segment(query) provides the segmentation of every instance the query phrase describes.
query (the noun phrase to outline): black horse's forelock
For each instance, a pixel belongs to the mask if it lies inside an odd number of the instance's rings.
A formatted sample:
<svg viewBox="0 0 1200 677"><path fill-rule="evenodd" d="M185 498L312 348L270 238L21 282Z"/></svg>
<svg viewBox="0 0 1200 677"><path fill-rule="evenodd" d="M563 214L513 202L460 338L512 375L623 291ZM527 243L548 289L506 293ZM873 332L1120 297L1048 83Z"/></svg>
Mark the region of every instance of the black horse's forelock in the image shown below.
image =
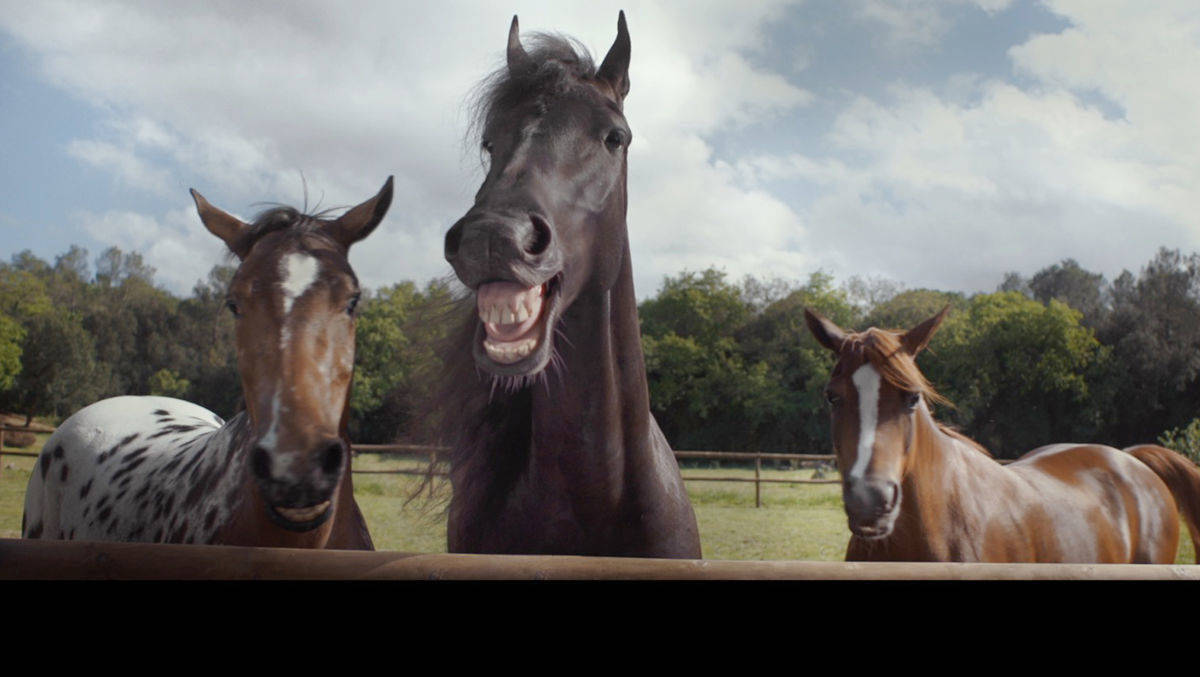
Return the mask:
<svg viewBox="0 0 1200 677"><path fill-rule="evenodd" d="M535 33L522 40L529 58L524 67L514 70L505 65L495 71L481 81L474 92L469 106L471 122L466 133L469 145L481 135L496 112L510 108L520 102L560 94L569 90L581 81L595 78L597 68L589 51L576 39L558 34Z"/></svg>

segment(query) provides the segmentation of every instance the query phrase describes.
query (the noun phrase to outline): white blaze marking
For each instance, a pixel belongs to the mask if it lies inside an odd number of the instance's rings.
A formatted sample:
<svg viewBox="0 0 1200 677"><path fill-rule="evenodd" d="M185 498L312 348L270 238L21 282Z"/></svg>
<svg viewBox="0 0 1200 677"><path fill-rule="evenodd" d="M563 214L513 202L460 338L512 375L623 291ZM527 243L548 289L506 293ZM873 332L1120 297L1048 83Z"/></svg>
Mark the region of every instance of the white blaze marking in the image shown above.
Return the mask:
<svg viewBox="0 0 1200 677"><path fill-rule="evenodd" d="M303 295L310 285L316 280L319 267L317 260L308 254L293 252L283 258L280 267L280 286L283 292L284 316L288 314L295 299Z"/></svg>
<svg viewBox="0 0 1200 677"><path fill-rule="evenodd" d="M860 423L856 459L849 473L852 478L859 479L863 476L872 456L878 418L879 391L881 383L878 371L869 363L861 366L852 376L852 381L857 387Z"/></svg>

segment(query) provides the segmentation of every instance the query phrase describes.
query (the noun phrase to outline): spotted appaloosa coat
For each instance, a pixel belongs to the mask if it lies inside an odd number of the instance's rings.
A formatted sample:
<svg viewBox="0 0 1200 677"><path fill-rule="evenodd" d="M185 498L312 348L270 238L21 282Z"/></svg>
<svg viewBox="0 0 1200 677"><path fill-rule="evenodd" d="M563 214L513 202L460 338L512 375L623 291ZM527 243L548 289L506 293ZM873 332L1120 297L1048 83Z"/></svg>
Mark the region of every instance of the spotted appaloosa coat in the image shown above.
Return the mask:
<svg viewBox="0 0 1200 677"><path fill-rule="evenodd" d="M245 482L245 464L237 455L250 431L243 412L227 423L203 407L174 398L125 396L98 401L69 417L48 439L31 476L26 495L22 535L27 538L194 543L210 543L237 508L239 486Z"/></svg>

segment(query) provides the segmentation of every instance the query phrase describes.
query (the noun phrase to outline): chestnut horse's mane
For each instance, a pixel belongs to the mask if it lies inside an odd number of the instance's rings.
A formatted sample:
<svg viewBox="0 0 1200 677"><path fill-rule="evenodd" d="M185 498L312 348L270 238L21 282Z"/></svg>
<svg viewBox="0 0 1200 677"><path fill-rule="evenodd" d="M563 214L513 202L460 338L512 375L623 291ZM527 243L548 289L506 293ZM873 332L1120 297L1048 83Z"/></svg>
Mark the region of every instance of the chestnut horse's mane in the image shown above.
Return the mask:
<svg viewBox="0 0 1200 677"><path fill-rule="evenodd" d="M864 331L847 335L842 349L843 353L859 353L878 370L883 379L893 386L906 391L920 393L928 403L954 406L951 402L937 391L920 371L913 357L903 347L901 340L902 332L883 330L873 327ZM991 457L991 453L979 443L951 427L935 420L940 431Z"/></svg>

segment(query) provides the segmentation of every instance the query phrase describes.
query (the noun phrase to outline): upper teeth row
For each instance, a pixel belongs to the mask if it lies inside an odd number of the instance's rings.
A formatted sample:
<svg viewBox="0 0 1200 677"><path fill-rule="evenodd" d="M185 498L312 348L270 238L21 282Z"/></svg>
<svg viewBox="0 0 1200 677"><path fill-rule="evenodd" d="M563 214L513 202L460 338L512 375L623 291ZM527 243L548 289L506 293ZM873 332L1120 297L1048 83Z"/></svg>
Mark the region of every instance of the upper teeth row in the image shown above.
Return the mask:
<svg viewBox="0 0 1200 677"><path fill-rule="evenodd" d="M532 312L524 303L520 303L515 310L506 306L496 305L486 309L480 309L479 314L480 318L484 322L495 324L508 324L524 322L530 318Z"/></svg>

